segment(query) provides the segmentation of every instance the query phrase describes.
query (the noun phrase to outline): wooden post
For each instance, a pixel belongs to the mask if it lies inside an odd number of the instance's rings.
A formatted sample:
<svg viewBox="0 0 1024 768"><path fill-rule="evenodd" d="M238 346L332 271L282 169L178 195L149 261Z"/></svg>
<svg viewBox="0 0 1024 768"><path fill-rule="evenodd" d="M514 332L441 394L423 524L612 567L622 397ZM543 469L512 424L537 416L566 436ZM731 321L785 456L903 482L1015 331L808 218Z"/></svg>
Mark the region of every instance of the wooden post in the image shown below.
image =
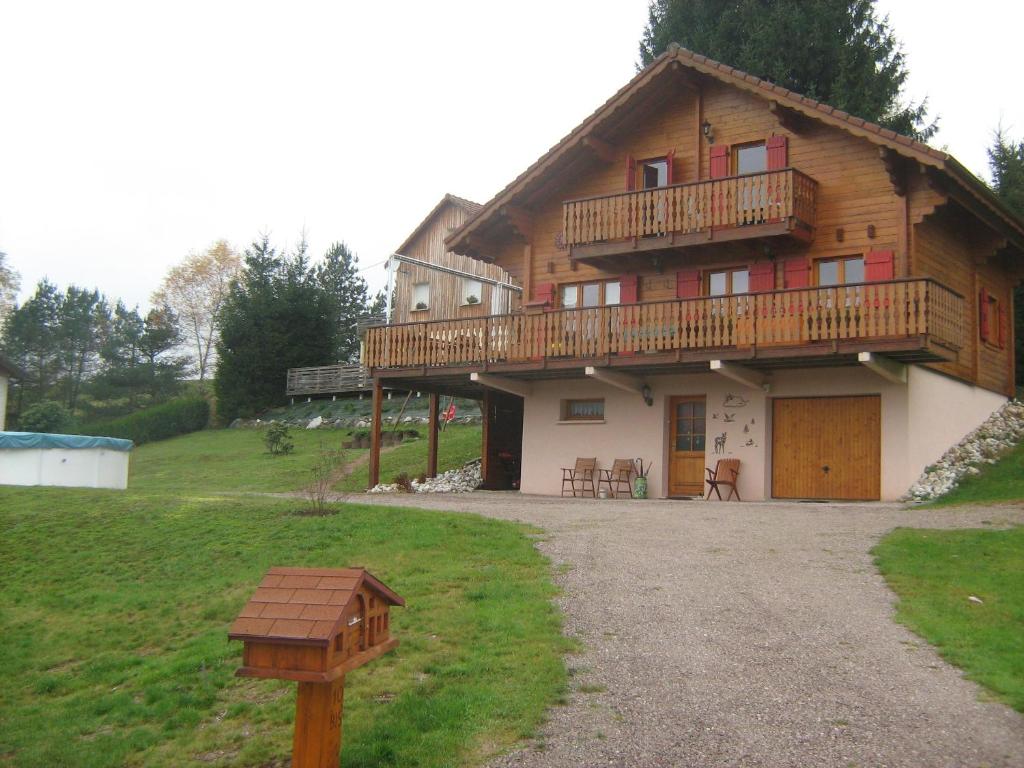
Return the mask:
<svg viewBox="0 0 1024 768"><path fill-rule="evenodd" d="M383 387L379 378L375 378L373 391L370 454L369 461L369 488L372 488L378 484L380 479L380 455L381 443Z"/></svg>
<svg viewBox="0 0 1024 768"><path fill-rule="evenodd" d="M490 479L491 465L490 457L491 405L491 391L485 389L480 402L480 406L482 417L481 458L481 476L483 480L483 487L486 489L491 489Z"/></svg>
<svg viewBox="0 0 1024 768"><path fill-rule="evenodd" d="M293 743L292 768L340 768L340 753L342 738L343 697L345 675L329 683L299 682L296 704L296 716Z"/></svg>
<svg viewBox="0 0 1024 768"><path fill-rule="evenodd" d="M427 477L432 478L437 476L439 431L440 427L438 415L440 404L440 396L436 393L429 393L428 445Z"/></svg>

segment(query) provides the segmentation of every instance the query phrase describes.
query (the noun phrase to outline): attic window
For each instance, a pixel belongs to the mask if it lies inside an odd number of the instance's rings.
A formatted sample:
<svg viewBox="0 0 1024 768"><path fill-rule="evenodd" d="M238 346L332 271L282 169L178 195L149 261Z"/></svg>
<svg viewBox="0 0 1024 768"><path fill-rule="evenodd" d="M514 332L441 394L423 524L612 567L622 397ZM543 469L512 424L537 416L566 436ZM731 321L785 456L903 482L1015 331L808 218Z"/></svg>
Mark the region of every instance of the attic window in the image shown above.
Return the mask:
<svg viewBox="0 0 1024 768"><path fill-rule="evenodd" d="M482 282L478 280L469 278L462 278L462 305L474 305L480 303L482 296Z"/></svg>
<svg viewBox="0 0 1024 768"><path fill-rule="evenodd" d="M424 282L414 284L412 294L412 310L425 310L429 308L429 283Z"/></svg>

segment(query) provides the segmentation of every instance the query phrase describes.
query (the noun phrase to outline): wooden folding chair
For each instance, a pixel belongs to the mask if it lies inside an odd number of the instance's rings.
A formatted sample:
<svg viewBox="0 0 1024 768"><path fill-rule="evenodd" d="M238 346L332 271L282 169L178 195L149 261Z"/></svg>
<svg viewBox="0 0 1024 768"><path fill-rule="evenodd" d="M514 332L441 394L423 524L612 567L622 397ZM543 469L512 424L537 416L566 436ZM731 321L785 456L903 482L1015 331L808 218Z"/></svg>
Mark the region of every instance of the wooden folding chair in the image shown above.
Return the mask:
<svg viewBox="0 0 1024 768"><path fill-rule="evenodd" d="M576 498L578 490L581 497L586 495L588 482L590 495L596 497L595 479L597 458L577 458L573 469L563 468L562 489L561 495L565 497L568 484L572 496Z"/></svg>
<svg viewBox="0 0 1024 768"><path fill-rule="evenodd" d="M714 470L706 468L707 477L706 481L710 488L706 497L710 498L710 494L713 490L721 501L722 499L719 487L724 486L729 488L729 493L725 500L730 500L734 494L738 500L742 501L737 486L740 464L740 459L719 459Z"/></svg>
<svg viewBox="0 0 1024 768"><path fill-rule="evenodd" d="M611 469L601 469L602 476L599 481L598 488L606 483L610 495L618 498L623 486L625 486L625 493L628 498L632 496L631 478L636 470L634 459L615 459Z"/></svg>

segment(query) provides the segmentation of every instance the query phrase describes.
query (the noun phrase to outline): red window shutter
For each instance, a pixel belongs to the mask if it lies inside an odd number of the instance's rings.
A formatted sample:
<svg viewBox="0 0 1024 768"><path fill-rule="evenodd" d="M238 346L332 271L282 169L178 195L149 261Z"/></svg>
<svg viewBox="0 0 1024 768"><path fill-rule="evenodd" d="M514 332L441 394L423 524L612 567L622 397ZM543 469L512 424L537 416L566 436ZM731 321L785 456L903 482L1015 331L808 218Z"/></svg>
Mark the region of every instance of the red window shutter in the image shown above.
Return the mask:
<svg viewBox="0 0 1024 768"><path fill-rule="evenodd" d="M729 145L712 145L710 148L710 177L713 179L727 177L729 174Z"/></svg>
<svg viewBox="0 0 1024 768"><path fill-rule="evenodd" d="M998 330L998 344L1001 349L1006 348L1007 337L1008 331L1006 310L1004 306L1000 303L998 315L998 321L999 325Z"/></svg>
<svg viewBox="0 0 1024 768"><path fill-rule="evenodd" d="M626 190L631 191L636 189L636 162L634 158L631 154L627 154L626 159Z"/></svg>
<svg viewBox="0 0 1024 768"><path fill-rule="evenodd" d="M979 334L982 341L986 341L990 338L989 315L989 295L987 289L981 288L979 294L979 302L978 306L979 320Z"/></svg>
<svg viewBox="0 0 1024 768"><path fill-rule="evenodd" d="M793 258L785 261L784 268L784 282L785 288L801 288L808 287L810 282L809 266L807 260L803 258Z"/></svg>
<svg viewBox="0 0 1024 768"><path fill-rule="evenodd" d="M544 283L534 286L534 299L532 303L541 303L549 305L553 305L555 286L553 283Z"/></svg>
<svg viewBox="0 0 1024 768"><path fill-rule="evenodd" d="M620 289L620 304L630 304L638 302L638 275L623 275L619 277Z"/></svg>
<svg viewBox="0 0 1024 768"><path fill-rule="evenodd" d="M784 136L772 136L766 141L767 157L767 171L781 170L788 167L788 137Z"/></svg>
<svg viewBox="0 0 1024 768"><path fill-rule="evenodd" d="M774 262L760 262L750 266L749 271L749 292L765 292L775 290L775 267Z"/></svg>
<svg viewBox="0 0 1024 768"><path fill-rule="evenodd" d="M700 296L700 272L696 270L685 270L677 272L677 298L693 298Z"/></svg>
<svg viewBox="0 0 1024 768"><path fill-rule="evenodd" d="M867 253L865 257L865 280L869 282L876 281L894 280L894 252L890 250L885 251L872 251Z"/></svg>
<svg viewBox="0 0 1024 768"><path fill-rule="evenodd" d="M675 150L673 149L666 154L667 174L667 185L671 185L675 183L674 178Z"/></svg>

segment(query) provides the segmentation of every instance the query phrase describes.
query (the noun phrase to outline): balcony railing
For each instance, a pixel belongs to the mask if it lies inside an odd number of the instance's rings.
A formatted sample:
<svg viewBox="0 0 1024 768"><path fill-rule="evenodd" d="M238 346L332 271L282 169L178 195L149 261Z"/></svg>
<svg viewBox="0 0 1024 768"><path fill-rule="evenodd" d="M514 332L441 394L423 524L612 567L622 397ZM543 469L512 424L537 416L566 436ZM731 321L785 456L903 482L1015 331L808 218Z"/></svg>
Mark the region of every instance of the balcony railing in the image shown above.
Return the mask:
<svg viewBox="0 0 1024 768"><path fill-rule="evenodd" d="M331 394L372 389L372 381L367 370L358 364L338 364L334 365L288 369L286 383L286 396L321 394Z"/></svg>
<svg viewBox="0 0 1024 768"><path fill-rule="evenodd" d="M365 364L371 369L525 362L556 358L583 359L616 355L625 356L681 350L753 349L771 347L796 347L825 342L908 341L910 347L925 339L954 352L964 344L963 297L927 277L884 282L625 305L402 324L370 328L366 335Z"/></svg>
<svg viewBox="0 0 1024 768"><path fill-rule="evenodd" d="M791 168L781 170L568 201L563 204L565 243L569 247L638 237L705 232L714 229L783 222L809 230L814 227L816 182L801 172Z"/></svg>

